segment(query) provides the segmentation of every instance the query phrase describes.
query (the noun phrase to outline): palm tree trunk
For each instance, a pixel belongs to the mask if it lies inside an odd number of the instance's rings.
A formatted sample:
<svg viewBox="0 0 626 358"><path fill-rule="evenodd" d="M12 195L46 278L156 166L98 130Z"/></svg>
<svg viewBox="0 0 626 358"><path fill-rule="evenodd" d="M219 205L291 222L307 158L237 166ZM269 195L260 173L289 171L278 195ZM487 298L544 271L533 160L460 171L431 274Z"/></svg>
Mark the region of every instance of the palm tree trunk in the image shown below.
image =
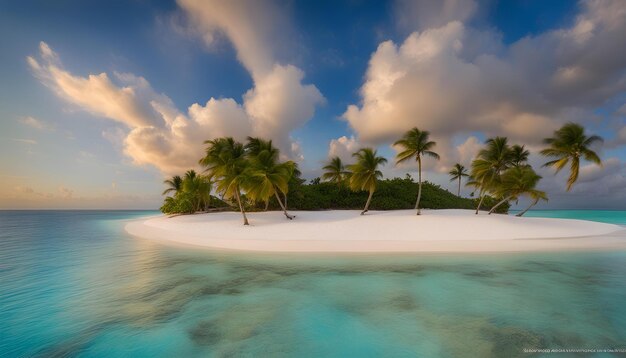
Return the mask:
<svg viewBox="0 0 626 358"><path fill-rule="evenodd" d="M489 212L488 213L489 215L493 213L497 207L498 207L505 202L509 200L512 196L511 194L503 199L491 208Z"/></svg>
<svg viewBox="0 0 626 358"><path fill-rule="evenodd" d="M285 192L284 197L284 204L286 210L288 206L287 205L287 195Z"/></svg>
<svg viewBox="0 0 626 358"><path fill-rule="evenodd" d="M461 180L461 177L459 177L458 184L458 189L457 196L460 197Z"/></svg>
<svg viewBox="0 0 626 358"><path fill-rule="evenodd" d="M290 216L287 212L286 208L283 204L277 192L275 190L275 196L278 202L283 210L285 216L290 220L294 219L293 218L293 216Z"/></svg>
<svg viewBox="0 0 626 358"><path fill-rule="evenodd" d="M516 213L516 217L520 217L524 215L529 209L538 203L539 199L535 199L526 209L521 212L517 214Z"/></svg>
<svg viewBox="0 0 626 358"><path fill-rule="evenodd" d="M236 198L241 212L243 216L244 224L245 225L249 225L249 224L245 211L241 202L241 199L240 194L238 189L236 192Z"/></svg>
<svg viewBox="0 0 626 358"><path fill-rule="evenodd" d="M417 211L416 215L420 215L421 214L420 210L419 205L421 199L422 185L422 181L421 162L421 157L418 156L417 161L418 159L418 195L416 203L415 208Z"/></svg>
<svg viewBox="0 0 626 358"><path fill-rule="evenodd" d="M373 195L373 191L370 191L369 194L364 210L362 211L360 215L364 215L364 213L368 211L369 206Z"/></svg>
<svg viewBox="0 0 626 358"><path fill-rule="evenodd" d="M485 195L481 189L479 196L480 194L480 199L476 209L475 214L477 215L479 211L485 196Z"/></svg>
<svg viewBox="0 0 626 358"><path fill-rule="evenodd" d="M267 211L269 206L269 198L267 201L266 199L264 211Z"/></svg>

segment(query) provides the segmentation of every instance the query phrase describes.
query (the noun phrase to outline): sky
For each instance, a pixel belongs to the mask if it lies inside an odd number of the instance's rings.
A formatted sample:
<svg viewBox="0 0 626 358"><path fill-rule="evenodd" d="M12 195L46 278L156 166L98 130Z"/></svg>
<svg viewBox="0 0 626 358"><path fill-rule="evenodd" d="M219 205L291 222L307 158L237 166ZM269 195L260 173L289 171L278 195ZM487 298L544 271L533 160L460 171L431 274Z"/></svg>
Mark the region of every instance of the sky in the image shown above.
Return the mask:
<svg viewBox="0 0 626 358"><path fill-rule="evenodd" d="M397 151L390 145L412 126L430 131L442 160L426 160L424 178L454 192L456 185L446 174L457 161L468 167L486 138L503 135L531 150L530 162L543 178L539 185L551 198L538 209L626 209L626 2L620 0L552 1L443 0L347 1L241 1L195 0L161 1L63 1L27 0L0 4L0 209L157 209L162 201L163 179L196 167L206 140L227 135L243 141L248 135L272 138L285 159L296 160L308 180L320 175L323 163L336 154L349 163L351 153L364 146L373 147L390 160ZM605 142L595 148L604 160L602 168L585 162L578 182L569 193L565 191L566 174L540 167L547 160L538 155L543 139L569 121L584 125L588 133L601 135ZM387 178L417 173L413 164L396 166L392 160L382 170Z"/></svg>

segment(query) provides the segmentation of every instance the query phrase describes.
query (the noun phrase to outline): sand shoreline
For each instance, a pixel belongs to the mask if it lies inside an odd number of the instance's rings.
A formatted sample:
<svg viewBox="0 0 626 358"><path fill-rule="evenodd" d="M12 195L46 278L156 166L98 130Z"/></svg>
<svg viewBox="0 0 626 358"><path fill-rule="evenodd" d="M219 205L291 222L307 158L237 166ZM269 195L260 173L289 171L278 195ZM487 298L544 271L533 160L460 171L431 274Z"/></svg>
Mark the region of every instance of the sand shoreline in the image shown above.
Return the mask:
<svg viewBox="0 0 626 358"><path fill-rule="evenodd" d="M496 253L558 251L576 251L626 249L626 229L621 226L581 220L536 218L520 218L504 215L475 215L469 210L425 210L421 216L416 216L413 210L371 212L361 217L356 210L337 211L293 212L298 217L290 222L279 212L250 213L251 226L242 226L240 213L226 212L173 217L157 216L131 221L125 226L126 231L133 236L160 242L194 246L214 250L225 251L335 253Z"/></svg>

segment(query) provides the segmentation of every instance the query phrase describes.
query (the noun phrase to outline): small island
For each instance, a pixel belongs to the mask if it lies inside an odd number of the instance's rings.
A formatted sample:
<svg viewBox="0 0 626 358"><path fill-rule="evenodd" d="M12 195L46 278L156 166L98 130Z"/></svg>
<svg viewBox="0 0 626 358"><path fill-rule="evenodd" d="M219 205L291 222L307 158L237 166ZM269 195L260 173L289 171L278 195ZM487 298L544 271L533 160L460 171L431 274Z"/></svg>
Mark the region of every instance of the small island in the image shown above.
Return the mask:
<svg viewBox="0 0 626 358"><path fill-rule="evenodd" d="M459 162L449 172L450 180L458 183L457 195L422 179L422 160L439 160L439 155L433 150L437 143L429 139L429 132L413 128L394 144L398 149L396 164L415 160L418 171L417 184L408 173L405 178L384 179L380 167L388 162L372 148L361 148L353 154L354 164L344 165L340 158L332 157L323 168L324 174L306 185L295 162L279 160L279 151L270 140L248 137L246 145L228 137L207 141L206 156L199 161L207 174L198 174L193 170L165 181L168 187L162 194L167 196L161 211L169 216L153 217L126 224L126 231L136 237L213 249L275 252L372 253L408 252L417 253L467 253L588 250L626 248L623 237L608 235L625 229L616 225L588 221L521 217L541 200L548 200L546 193L535 188L541 178L528 162L529 151L522 145L509 145L507 137L488 138L468 170ZM578 176L578 162L581 156L600 164L600 159L588 146L602 138L585 135L583 126L569 122L544 141L549 146L540 153L552 159L543 166L556 166L557 172L571 162L567 190L571 188ZM526 196L530 198L531 205L514 216L506 215L510 202ZM463 198L459 193L464 177L477 194L477 198ZM255 215L252 224L248 217L251 212ZM288 205L296 211L288 212ZM355 210L365 202L363 209Z"/></svg>

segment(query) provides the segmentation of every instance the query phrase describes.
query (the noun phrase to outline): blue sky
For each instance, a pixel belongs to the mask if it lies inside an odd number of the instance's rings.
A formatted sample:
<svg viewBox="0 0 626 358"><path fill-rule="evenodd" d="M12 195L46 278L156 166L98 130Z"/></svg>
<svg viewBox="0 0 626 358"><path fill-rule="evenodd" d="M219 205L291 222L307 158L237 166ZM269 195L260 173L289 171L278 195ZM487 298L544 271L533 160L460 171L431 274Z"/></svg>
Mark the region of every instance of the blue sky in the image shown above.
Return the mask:
<svg viewBox="0 0 626 358"><path fill-rule="evenodd" d="M363 145L375 146L390 159L395 153L390 143L412 125L432 132L443 160L429 164L426 178L452 190L445 173L455 161L467 165L485 137L503 134L537 152L541 139L564 122L577 121L606 139L601 149L605 170L587 165L574 192L564 193L563 177L542 169L542 185L552 199L543 207L626 208L625 52L626 4L619 1L389 1L256 1L225 4L215 1L182 0L153 2L137 1L39 1L3 2L0 6L0 122L1 141L0 208L158 208L163 178L193 165L201 153L201 141L220 134L241 137L254 134L273 137L285 156L299 161L307 178L319 175L319 169L330 154L343 156ZM386 176L402 176L415 168L387 166ZM543 159L534 154L530 161L538 168Z"/></svg>

